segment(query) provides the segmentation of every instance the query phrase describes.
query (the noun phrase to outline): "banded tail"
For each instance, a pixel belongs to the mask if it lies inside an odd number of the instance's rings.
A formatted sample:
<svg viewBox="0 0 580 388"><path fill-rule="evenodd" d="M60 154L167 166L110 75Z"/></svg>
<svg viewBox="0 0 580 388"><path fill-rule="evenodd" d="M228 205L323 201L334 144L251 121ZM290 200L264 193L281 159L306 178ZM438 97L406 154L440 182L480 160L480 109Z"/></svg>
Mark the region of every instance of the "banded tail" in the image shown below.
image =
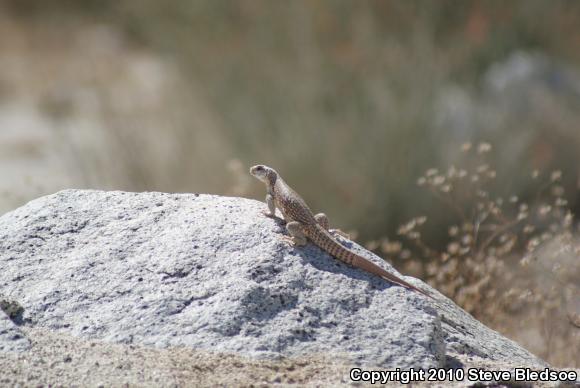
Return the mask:
<svg viewBox="0 0 580 388"><path fill-rule="evenodd" d="M304 228L305 233L314 243L332 256L352 266L363 270L380 277L390 282L397 284L406 288L420 293L433 299L433 296L390 273L341 244L326 230L321 225L310 225Z"/></svg>

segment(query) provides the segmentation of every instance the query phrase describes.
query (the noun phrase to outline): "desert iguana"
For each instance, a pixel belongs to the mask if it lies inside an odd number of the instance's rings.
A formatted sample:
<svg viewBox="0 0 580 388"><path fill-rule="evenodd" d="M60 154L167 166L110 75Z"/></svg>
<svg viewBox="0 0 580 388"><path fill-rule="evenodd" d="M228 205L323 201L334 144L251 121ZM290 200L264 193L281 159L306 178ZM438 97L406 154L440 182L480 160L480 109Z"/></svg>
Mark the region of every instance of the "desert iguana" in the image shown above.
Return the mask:
<svg viewBox="0 0 580 388"><path fill-rule="evenodd" d="M314 215L302 197L286 184L275 170L263 165L255 165L250 170L250 174L266 184L267 190L266 202L269 209L267 216L274 217L276 208L281 211L286 222L286 228L291 236L291 242L298 247L306 244L308 238L316 245L334 257L348 264L366 271L389 281L418 292L431 298L434 298L426 292L390 273L341 244L331 233L341 234L340 232L329 229L328 220L324 212Z"/></svg>

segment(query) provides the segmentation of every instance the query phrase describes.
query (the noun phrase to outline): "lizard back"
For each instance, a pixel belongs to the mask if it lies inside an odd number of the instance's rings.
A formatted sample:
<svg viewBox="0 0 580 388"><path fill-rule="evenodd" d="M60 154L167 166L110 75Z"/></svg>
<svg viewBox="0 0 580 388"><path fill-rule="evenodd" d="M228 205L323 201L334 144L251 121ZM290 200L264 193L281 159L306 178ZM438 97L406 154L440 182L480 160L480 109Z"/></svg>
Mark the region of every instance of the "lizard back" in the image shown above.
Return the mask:
<svg viewBox="0 0 580 388"><path fill-rule="evenodd" d="M276 206L283 214L286 219L297 221L305 225L311 225L316 224L313 213L301 196L297 193L279 177L278 177L273 187L274 195L273 195Z"/></svg>

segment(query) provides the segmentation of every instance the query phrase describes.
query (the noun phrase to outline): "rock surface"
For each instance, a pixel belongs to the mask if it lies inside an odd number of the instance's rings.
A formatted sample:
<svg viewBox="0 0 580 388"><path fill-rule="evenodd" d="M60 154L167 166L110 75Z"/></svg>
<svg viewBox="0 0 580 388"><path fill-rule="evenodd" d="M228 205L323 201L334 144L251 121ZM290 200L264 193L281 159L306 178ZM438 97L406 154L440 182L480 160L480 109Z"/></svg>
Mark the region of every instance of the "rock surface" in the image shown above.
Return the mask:
<svg viewBox="0 0 580 388"><path fill-rule="evenodd" d="M3 352L22 352L30 349L30 342L21 331L1 309L0 311L0 354Z"/></svg>
<svg viewBox="0 0 580 388"><path fill-rule="evenodd" d="M504 361L532 367L544 367L545 363L516 344L481 324L434 290L437 302L340 263L313 246L293 249L280 238L284 228L278 221L263 216L264 204L246 199L190 194L136 193L67 190L34 201L0 218L0 290L24 308L21 325L52 330L86 339L160 347L183 346L196 349L235 353L244 356L272 358L329 355L349 363L392 368L459 366L470 357L493 361ZM381 259L353 244L353 248L380 265L388 267ZM406 278L416 285L420 281Z"/></svg>

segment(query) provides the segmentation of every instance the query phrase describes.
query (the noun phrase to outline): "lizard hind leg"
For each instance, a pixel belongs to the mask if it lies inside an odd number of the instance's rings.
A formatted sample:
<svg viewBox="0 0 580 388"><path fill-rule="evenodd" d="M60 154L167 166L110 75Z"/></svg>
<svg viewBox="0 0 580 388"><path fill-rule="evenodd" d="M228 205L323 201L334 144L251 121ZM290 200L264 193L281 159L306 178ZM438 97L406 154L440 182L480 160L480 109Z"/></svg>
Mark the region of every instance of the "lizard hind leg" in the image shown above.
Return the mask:
<svg viewBox="0 0 580 388"><path fill-rule="evenodd" d="M299 222L295 221L291 221L286 224L286 228L291 237L289 239L293 245L300 246L306 245L307 239L302 230L302 226Z"/></svg>
<svg viewBox="0 0 580 388"><path fill-rule="evenodd" d="M323 227L324 229L328 231L329 229L329 222L328 218L325 213L319 213L314 216L314 217L317 223Z"/></svg>
<svg viewBox="0 0 580 388"><path fill-rule="evenodd" d="M317 223L330 233L334 235L338 235L347 239L350 239L350 234L346 233L339 229L330 229L328 218L325 213L319 213L314 216L314 217Z"/></svg>

